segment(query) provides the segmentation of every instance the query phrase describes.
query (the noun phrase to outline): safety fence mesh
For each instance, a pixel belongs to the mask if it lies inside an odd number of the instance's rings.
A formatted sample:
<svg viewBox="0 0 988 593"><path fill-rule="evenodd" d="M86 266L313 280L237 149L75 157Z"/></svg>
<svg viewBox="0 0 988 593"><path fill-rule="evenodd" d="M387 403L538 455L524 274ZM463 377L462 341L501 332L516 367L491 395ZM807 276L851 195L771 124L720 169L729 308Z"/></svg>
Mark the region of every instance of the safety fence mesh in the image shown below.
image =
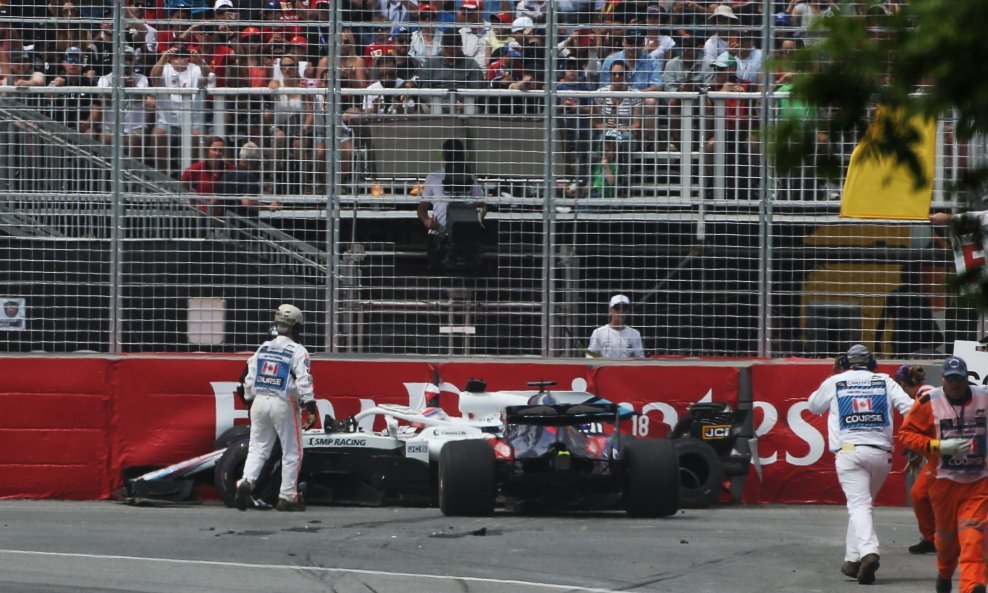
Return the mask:
<svg viewBox="0 0 988 593"><path fill-rule="evenodd" d="M10 51L0 51L0 301L0 349L8 351L217 352L251 350L267 333L273 308L288 301L305 311L304 343L314 352L402 355L584 356L592 329L608 322L608 302L614 294L628 295L648 355L829 357L860 340L887 357L939 356L956 340L981 337L980 318L943 289L954 264L944 228L925 223L840 219L841 183L817 176L811 166L781 177L769 163L764 127L785 119L812 125L813 112L788 98L790 73L774 71L771 60L819 39L814 24L836 10L852 11L878 28L897 3L739 2L473 0L364 3L219 1L128 0L119 4L95 1L5 8ZM937 125L934 208L956 208L948 186L984 155L984 145L956 141L951 120ZM814 152L846 165L858 139L818 136Z"/></svg>

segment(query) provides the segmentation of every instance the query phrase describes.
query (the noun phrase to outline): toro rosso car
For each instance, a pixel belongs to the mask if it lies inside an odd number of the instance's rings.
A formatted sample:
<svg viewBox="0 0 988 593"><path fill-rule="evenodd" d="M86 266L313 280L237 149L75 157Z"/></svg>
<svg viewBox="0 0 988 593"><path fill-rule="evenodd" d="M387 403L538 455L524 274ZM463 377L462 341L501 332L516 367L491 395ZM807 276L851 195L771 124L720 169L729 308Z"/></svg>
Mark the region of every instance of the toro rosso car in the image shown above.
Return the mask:
<svg viewBox="0 0 988 593"><path fill-rule="evenodd" d="M674 514L678 510L679 470L675 448L669 439L640 439L620 433L619 421L631 411L583 392L547 392L544 388L555 383L531 383L541 389L524 404L504 407L502 428L493 439L473 439L446 443L439 454L438 475L439 508L447 515L486 515L493 512L497 498L502 497L509 506L525 508L550 508L554 510L623 508L632 516L656 517Z"/></svg>

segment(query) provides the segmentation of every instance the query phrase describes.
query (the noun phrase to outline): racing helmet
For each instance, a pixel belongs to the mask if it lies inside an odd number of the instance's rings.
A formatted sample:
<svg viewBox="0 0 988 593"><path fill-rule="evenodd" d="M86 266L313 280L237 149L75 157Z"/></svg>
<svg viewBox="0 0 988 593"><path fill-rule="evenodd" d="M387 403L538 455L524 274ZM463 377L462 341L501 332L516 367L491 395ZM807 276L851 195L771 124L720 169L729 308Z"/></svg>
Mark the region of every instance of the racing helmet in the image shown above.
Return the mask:
<svg viewBox="0 0 988 593"><path fill-rule="evenodd" d="M303 325L303 315L301 310L293 305L289 304L282 304L277 309L274 316L274 321L277 326L282 326L294 330L296 330Z"/></svg>

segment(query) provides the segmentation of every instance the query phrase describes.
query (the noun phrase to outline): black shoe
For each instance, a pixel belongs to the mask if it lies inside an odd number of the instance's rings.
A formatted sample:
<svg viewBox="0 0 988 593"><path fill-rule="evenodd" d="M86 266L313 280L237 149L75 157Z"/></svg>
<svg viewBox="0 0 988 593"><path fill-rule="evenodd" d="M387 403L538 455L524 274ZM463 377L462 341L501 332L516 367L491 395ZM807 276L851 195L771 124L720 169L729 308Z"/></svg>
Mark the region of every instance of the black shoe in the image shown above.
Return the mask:
<svg viewBox="0 0 988 593"><path fill-rule="evenodd" d="M952 588L951 579L949 578L942 578L938 576L936 579L936 583L935 588L936 593L950 593Z"/></svg>
<svg viewBox="0 0 988 593"><path fill-rule="evenodd" d="M242 479L237 486L235 496L235 507L241 511L246 511L251 502L251 496L253 488L250 482L244 479Z"/></svg>
<svg viewBox="0 0 988 593"><path fill-rule="evenodd" d="M841 573L850 578L857 580L860 568L860 562L845 561L841 567Z"/></svg>
<svg viewBox="0 0 988 593"><path fill-rule="evenodd" d="M982 584L977 584L971 589L971 593L986 593L986 586Z"/></svg>
<svg viewBox="0 0 988 593"><path fill-rule="evenodd" d="M278 501L275 507L277 511L286 512L300 512L305 510L305 505L301 498L295 501L291 501L279 497Z"/></svg>
<svg viewBox="0 0 988 593"><path fill-rule="evenodd" d="M923 538L918 543L907 547L910 554L926 554L935 553L936 551L935 543L933 541Z"/></svg>
<svg viewBox="0 0 988 593"><path fill-rule="evenodd" d="M875 582L875 573L878 569L880 565L879 559L879 555L872 553L864 556L861 560L861 564L858 576L858 584L868 585Z"/></svg>

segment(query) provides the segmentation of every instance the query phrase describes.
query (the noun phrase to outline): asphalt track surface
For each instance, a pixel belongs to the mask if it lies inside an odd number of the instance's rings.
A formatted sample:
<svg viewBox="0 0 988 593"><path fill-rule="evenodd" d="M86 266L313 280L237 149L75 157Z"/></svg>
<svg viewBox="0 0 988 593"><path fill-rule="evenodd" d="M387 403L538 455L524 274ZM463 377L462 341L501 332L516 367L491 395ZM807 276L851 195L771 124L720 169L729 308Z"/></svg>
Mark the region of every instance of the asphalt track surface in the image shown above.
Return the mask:
<svg viewBox="0 0 988 593"><path fill-rule="evenodd" d="M434 508L392 508L310 507L305 513L241 512L214 504L164 508L135 507L109 502L0 501L0 593L234 592L239 593L448 593L678 592L687 593L845 591L932 592L935 562L932 556L911 556L904 548L918 540L914 519L909 508L880 508L875 511L882 553L877 583L866 589L839 574L847 518L843 506L731 506L685 511L666 519L633 520L620 513L525 516L500 511L488 518L447 518Z"/></svg>

